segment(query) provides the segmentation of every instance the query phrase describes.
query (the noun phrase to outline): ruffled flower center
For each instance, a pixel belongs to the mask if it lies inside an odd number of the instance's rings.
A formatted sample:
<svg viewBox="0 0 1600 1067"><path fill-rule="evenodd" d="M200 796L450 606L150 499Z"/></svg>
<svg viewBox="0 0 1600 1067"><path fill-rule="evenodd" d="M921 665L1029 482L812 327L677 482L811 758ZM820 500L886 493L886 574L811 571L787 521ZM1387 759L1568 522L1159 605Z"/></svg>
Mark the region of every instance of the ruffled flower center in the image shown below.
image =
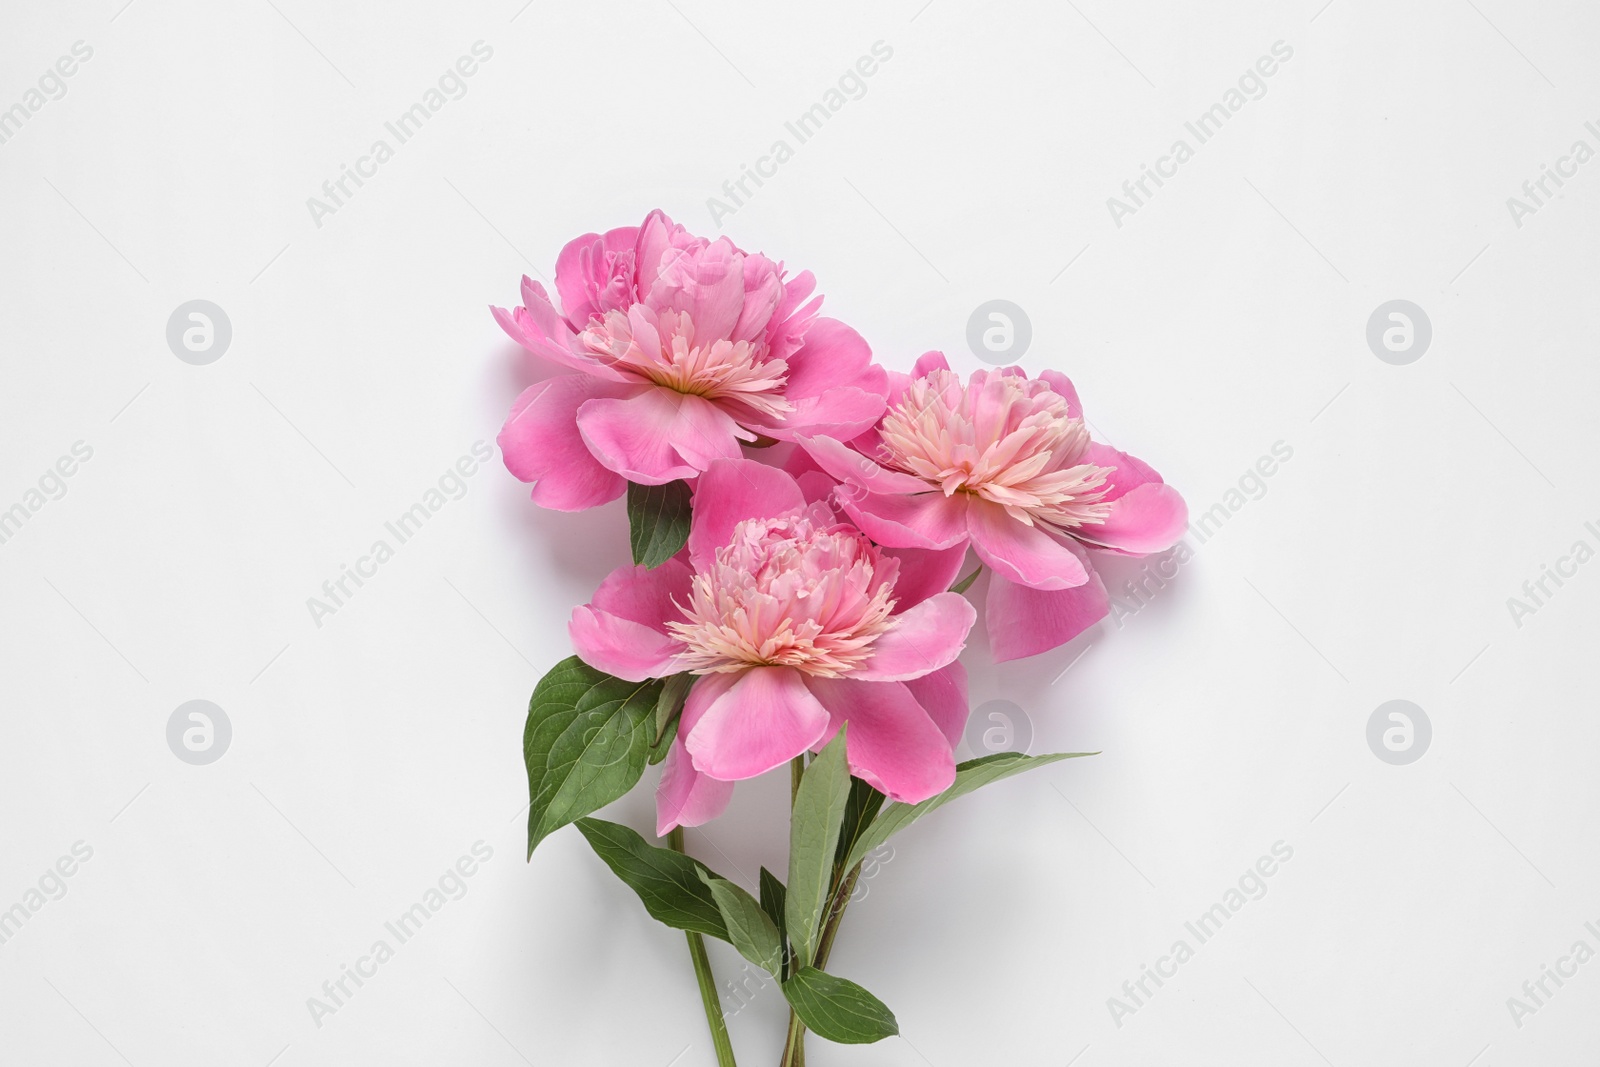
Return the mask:
<svg viewBox="0 0 1600 1067"><path fill-rule="evenodd" d="M789 367L784 359L768 358L765 341L733 341L721 337L697 345L693 319L689 313L670 310L654 311L638 303L626 313L615 309L595 317L579 337L586 351L614 369L662 387L716 401L734 401L763 419L778 420L794 408L782 395Z"/></svg>
<svg viewBox="0 0 1600 1067"><path fill-rule="evenodd" d="M1091 434L1082 419L1071 417L1066 401L1044 381L996 371L975 373L966 387L952 371L937 370L913 381L900 402L889 409L881 425L882 457L885 465L923 479L948 495L963 491L1000 505L1017 521L1065 530L1104 522L1112 507L1102 499L1112 470L1087 462Z"/></svg>
<svg viewBox="0 0 1600 1067"><path fill-rule="evenodd" d="M894 625L892 592L898 573L898 560L884 556L853 526L836 524L815 505L811 513L772 519L745 520L736 527L730 543L716 551L710 568L694 575L684 621L667 622L667 629L686 646L678 661L697 674L740 671L755 666L787 666L821 678L845 676L870 658L872 642Z"/></svg>

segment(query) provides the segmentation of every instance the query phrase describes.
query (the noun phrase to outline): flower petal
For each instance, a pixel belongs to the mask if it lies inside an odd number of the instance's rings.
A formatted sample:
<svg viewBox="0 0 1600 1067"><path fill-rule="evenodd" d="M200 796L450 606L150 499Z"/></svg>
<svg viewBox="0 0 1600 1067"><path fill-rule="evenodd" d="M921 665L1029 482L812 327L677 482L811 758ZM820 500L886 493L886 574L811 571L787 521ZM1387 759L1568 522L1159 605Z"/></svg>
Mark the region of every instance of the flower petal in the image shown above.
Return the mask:
<svg viewBox="0 0 1600 1067"><path fill-rule="evenodd" d="M659 272L644 301L655 310L669 309L688 313L693 320L695 344L703 346L730 337L739 321L745 297L745 288L742 258L729 239L721 238L696 250L667 253L658 264Z"/></svg>
<svg viewBox="0 0 1600 1067"><path fill-rule="evenodd" d="M673 743L664 762L661 777L656 788L657 820L657 837L664 837L676 826L700 826L721 814L731 800L734 783L714 779L698 771L694 766L680 735Z"/></svg>
<svg viewBox="0 0 1600 1067"><path fill-rule="evenodd" d="M700 472L718 458L736 459L742 457L739 439L754 440L755 434L741 428L738 423L715 404L698 395L683 395L679 401L678 415L670 433L670 441L677 455Z"/></svg>
<svg viewBox="0 0 1600 1067"><path fill-rule="evenodd" d="M886 381L883 370L871 364L871 348L857 331L837 319L818 317L807 330L800 347L786 360L788 367L784 392L790 401L817 396L840 385L861 385L865 382Z"/></svg>
<svg viewBox="0 0 1600 1067"><path fill-rule="evenodd" d="M679 457L671 442L676 432L682 394L654 386L644 386L631 396L588 401L577 412L578 427L590 450L604 466L631 481L652 485L695 476L699 470Z"/></svg>
<svg viewBox="0 0 1600 1067"><path fill-rule="evenodd" d="M862 666L851 672L850 677L864 681L902 681L923 676L954 661L964 647L967 636L976 620L976 610L965 597L957 593L941 592L894 616L894 625L873 642L871 656Z"/></svg>
<svg viewBox="0 0 1600 1067"><path fill-rule="evenodd" d="M577 511L603 504L621 495L627 485L623 478L603 466L589 450L576 428L577 409L588 401L615 393L616 387L584 375L560 375L532 385L519 396L497 440L507 469L520 480L535 482L532 498L539 505L562 511Z"/></svg>
<svg viewBox="0 0 1600 1067"><path fill-rule="evenodd" d="M1083 416L1082 405L1074 385L1066 375L1053 369L1044 369L1038 374L1038 378L1049 384L1051 390L1065 399L1069 416L1080 420Z"/></svg>
<svg viewBox="0 0 1600 1067"><path fill-rule="evenodd" d="M699 568L709 564L717 549L729 543L735 526L746 519L775 517L806 506L806 500L795 480L783 471L752 460L738 459L720 459L711 463L697 482L692 502L690 532L687 543L691 562Z"/></svg>
<svg viewBox="0 0 1600 1067"><path fill-rule="evenodd" d="M1090 445L1087 461L1113 470L1105 499L1112 502L1113 510L1104 523L1084 526L1073 532L1080 540L1110 548L1129 555L1145 555L1171 548L1181 537L1188 524L1186 504L1178 492L1163 482L1159 474L1137 458L1100 443Z"/></svg>
<svg viewBox="0 0 1600 1067"><path fill-rule="evenodd" d="M682 615L674 600L686 601L691 588L692 572L680 558L672 558L654 569L643 566L625 566L614 569L601 584L590 600L591 607L626 620L642 624L664 633L666 622L681 619Z"/></svg>
<svg viewBox="0 0 1600 1067"><path fill-rule="evenodd" d="M541 285L524 276L522 287L524 305L511 310L491 306L490 310L497 322L508 335L529 351L560 365L611 381L623 382L627 380L622 374L572 350L576 334L570 324L555 309Z"/></svg>
<svg viewBox="0 0 1600 1067"><path fill-rule="evenodd" d="M829 727L829 714L807 688L799 672L787 667L755 667L741 673L735 683L714 700L689 730L685 743L697 769L714 778L728 782L753 777L781 765L813 746Z"/></svg>
<svg viewBox="0 0 1600 1067"><path fill-rule="evenodd" d="M779 440L792 440L797 433L821 434L848 440L875 426L882 417L885 406L882 384L868 381L866 388L854 385L832 388L819 395L792 400L793 409L778 422L762 427L762 432Z"/></svg>
<svg viewBox="0 0 1600 1067"><path fill-rule="evenodd" d="M797 442L819 467L838 480L878 494L920 494L930 491L929 484L912 475L887 469L865 455L852 449L833 436L808 435L796 436Z"/></svg>
<svg viewBox="0 0 1600 1067"><path fill-rule="evenodd" d="M638 682L676 673L675 658L683 648L682 643L664 632L645 624L616 616L588 605L580 605L574 609L569 624L569 636L579 657L591 667L628 681Z"/></svg>
<svg viewBox="0 0 1600 1067"><path fill-rule="evenodd" d="M958 578L967 554L967 545L963 543L947 549L937 550L910 548L882 548L881 552L900 561L899 571L894 590L898 610L902 612L934 595L948 591Z"/></svg>
<svg viewBox="0 0 1600 1067"><path fill-rule="evenodd" d="M953 749L961 739L970 713L967 673L963 663L955 661L932 673L903 683L940 729Z"/></svg>
<svg viewBox="0 0 1600 1067"><path fill-rule="evenodd" d="M867 682L850 679L809 678L806 684L830 715L827 730L817 743L823 743L848 721L846 753L851 772L899 803L917 803L947 789L955 779L955 765L951 743L904 683L894 682Z"/></svg>
<svg viewBox="0 0 1600 1067"><path fill-rule="evenodd" d="M969 498L965 493L947 497L937 490L916 495L893 495L869 493L843 484L835 494L839 504L864 532L879 544L891 547L912 547L942 549L965 543L969 536L967 516Z"/></svg>
<svg viewBox="0 0 1600 1067"><path fill-rule="evenodd" d="M1014 519L1000 506L987 501L974 500L969 508L968 523L975 551L1000 576L1038 589L1061 589L1080 585L1088 580L1088 573L1083 562L1072 550L1039 527L1026 525Z"/></svg>
<svg viewBox="0 0 1600 1067"><path fill-rule="evenodd" d="M1088 581L1077 587L1055 590L1040 590L1013 583L998 575L992 577L987 594L985 616L993 656L996 662L1004 662L1038 654L1063 645L1098 622L1109 610L1108 594L1099 576L1091 570Z"/></svg>

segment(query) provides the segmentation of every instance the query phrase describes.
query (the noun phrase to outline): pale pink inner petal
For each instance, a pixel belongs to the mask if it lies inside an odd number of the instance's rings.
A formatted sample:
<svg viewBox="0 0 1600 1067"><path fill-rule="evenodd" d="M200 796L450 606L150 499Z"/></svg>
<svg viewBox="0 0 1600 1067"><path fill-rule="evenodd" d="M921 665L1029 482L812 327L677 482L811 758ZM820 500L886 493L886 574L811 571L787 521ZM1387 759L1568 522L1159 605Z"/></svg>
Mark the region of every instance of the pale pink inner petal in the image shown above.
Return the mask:
<svg viewBox="0 0 1600 1067"><path fill-rule="evenodd" d="M913 475L947 495L963 492L1004 508L1016 522L1064 532L1102 522L1111 511L1104 499L1109 470L1091 462L1088 426L1070 411L1068 399L1054 392L1047 381L999 371L977 371L965 387L951 371L936 369L912 381L880 426L882 457L887 466Z"/></svg>

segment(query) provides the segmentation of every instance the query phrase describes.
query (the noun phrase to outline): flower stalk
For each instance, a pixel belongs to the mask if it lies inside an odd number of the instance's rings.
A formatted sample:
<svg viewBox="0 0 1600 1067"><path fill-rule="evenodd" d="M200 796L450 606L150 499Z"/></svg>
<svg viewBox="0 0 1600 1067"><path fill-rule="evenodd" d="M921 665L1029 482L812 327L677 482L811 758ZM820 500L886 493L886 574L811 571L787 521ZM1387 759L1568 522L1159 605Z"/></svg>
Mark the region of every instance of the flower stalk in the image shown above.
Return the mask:
<svg viewBox="0 0 1600 1067"><path fill-rule="evenodd" d="M702 935L693 931L686 931L686 938L717 1060L718 1067L737 1067L725 1021L718 998L714 976ZM668 833L667 846L674 851L684 853L683 832L681 827L675 827Z"/></svg>

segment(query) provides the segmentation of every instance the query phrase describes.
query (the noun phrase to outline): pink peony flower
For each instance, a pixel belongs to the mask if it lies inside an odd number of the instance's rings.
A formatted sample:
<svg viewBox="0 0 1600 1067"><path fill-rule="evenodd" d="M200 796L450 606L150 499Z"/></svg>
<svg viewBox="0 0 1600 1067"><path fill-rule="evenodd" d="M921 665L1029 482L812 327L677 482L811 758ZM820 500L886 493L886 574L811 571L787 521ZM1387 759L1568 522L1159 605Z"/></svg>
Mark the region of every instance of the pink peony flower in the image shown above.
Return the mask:
<svg viewBox="0 0 1600 1067"><path fill-rule="evenodd" d="M498 439L508 468L517 478L534 483L533 500L557 510L584 510L620 496L628 481L651 485L695 477L717 459L740 457L740 443L763 437L786 440L798 431L851 438L876 422L884 408L887 377L858 333L836 320L817 317L821 297L806 302L816 284L808 271L786 280L782 265L736 248L729 240L696 238L656 210L641 225L581 236L562 249L556 264L557 311L541 284L522 278L523 307L491 310L503 329L524 347L570 371L537 383L520 394Z"/></svg>
<svg viewBox="0 0 1600 1067"><path fill-rule="evenodd" d="M826 744L847 721L847 759L852 772L899 802L916 803L949 787L955 775L953 751L967 718L965 671L956 661L977 613L965 598L949 591L965 552L880 549L821 500L808 501L796 479L776 468L743 459L716 459L696 485L690 537L683 553L657 568L621 567L603 582L590 604L575 608L569 629L577 653L593 667L634 682L690 670L695 676L657 792L659 835L678 825L699 825L722 812L735 781L761 774Z"/></svg>
<svg viewBox="0 0 1600 1067"><path fill-rule="evenodd" d="M1064 375L1048 369L1032 380L1017 368L976 371L964 386L939 352L918 361L912 376L894 375L887 413L877 429L847 445L833 435L801 435L797 441L827 474L843 483L836 494L839 504L869 537L882 545L949 550L969 544L992 570L985 615L997 662L1038 654L1068 641L1108 613L1109 600L1084 548L1139 556L1171 547L1188 525L1182 497L1140 460L1091 440L1074 387Z"/></svg>

